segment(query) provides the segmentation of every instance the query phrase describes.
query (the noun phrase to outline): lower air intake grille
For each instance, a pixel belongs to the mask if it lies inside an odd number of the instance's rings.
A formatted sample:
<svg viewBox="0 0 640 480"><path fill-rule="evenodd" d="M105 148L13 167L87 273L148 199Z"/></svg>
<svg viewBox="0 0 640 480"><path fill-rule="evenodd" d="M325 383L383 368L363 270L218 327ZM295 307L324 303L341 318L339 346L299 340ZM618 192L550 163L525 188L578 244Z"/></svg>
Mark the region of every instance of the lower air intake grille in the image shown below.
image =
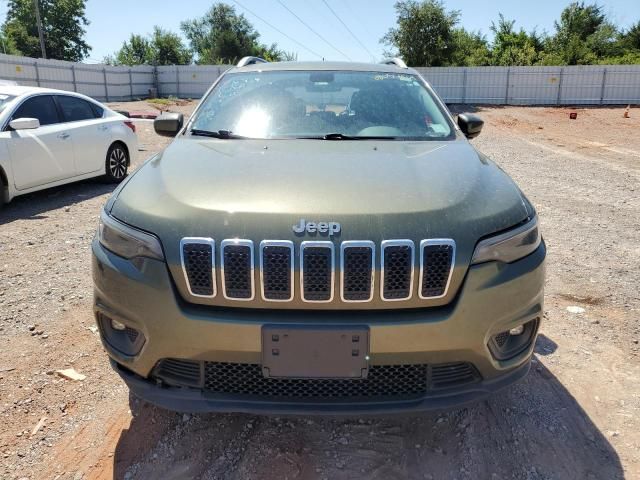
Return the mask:
<svg viewBox="0 0 640 480"><path fill-rule="evenodd" d="M333 250L329 247L308 246L302 249L303 274L303 299L307 301L314 301L319 302L331 300L332 296L333 256Z"/></svg>
<svg viewBox="0 0 640 480"><path fill-rule="evenodd" d="M265 246L262 251L262 270L263 292L264 297L269 300L287 300L291 298L292 276L291 278L292 268L291 262L292 258L292 247L280 246Z"/></svg>
<svg viewBox="0 0 640 480"><path fill-rule="evenodd" d="M421 296L424 298L439 297L445 294L450 275L454 249L453 245L449 244L428 244L423 247L422 254L422 261Z"/></svg>
<svg viewBox="0 0 640 480"><path fill-rule="evenodd" d="M500 347L503 347L505 343L506 343L510 336L509 331L505 331L496 335L494 339L496 344Z"/></svg>
<svg viewBox="0 0 640 480"><path fill-rule="evenodd" d="M386 300L398 300L408 298L411 294L411 283L413 264L413 248L409 245L395 245L391 246L383 247L383 253L384 261L383 266L384 270L383 285L383 298Z"/></svg>
<svg viewBox="0 0 640 480"><path fill-rule="evenodd" d="M252 249L247 245L225 245L223 248L223 277L226 297L238 299L249 299L253 297L252 280Z"/></svg>
<svg viewBox="0 0 640 480"><path fill-rule="evenodd" d="M132 328L127 326L125 329L127 335L131 342L133 343L137 340L139 333L138 331Z"/></svg>
<svg viewBox="0 0 640 480"><path fill-rule="evenodd" d="M212 270L212 246L204 243L185 243L182 248L183 259L185 271L191 292L195 295L206 296L211 296L214 294Z"/></svg>
<svg viewBox="0 0 640 480"><path fill-rule="evenodd" d="M480 377L474 366L472 364L464 362L457 362L459 363L441 364L433 365L431 369L431 389L451 388L478 381Z"/></svg>
<svg viewBox="0 0 640 480"><path fill-rule="evenodd" d="M366 379L287 379L263 377L260 364L248 364L205 362L205 389L211 393L243 395L258 397L304 399L345 399L363 397L371 398L424 396L427 391L427 366L423 364L372 366Z"/></svg>
<svg viewBox="0 0 640 480"><path fill-rule="evenodd" d="M200 370L201 365L200 362L174 359L164 359L157 365L154 376L172 385L179 386L185 386L198 387L201 385Z"/></svg>
<svg viewBox="0 0 640 480"><path fill-rule="evenodd" d="M373 248L364 246L355 246L351 247L345 247L342 254L343 268L343 299L349 301L365 301L370 300L372 293L372 264Z"/></svg>

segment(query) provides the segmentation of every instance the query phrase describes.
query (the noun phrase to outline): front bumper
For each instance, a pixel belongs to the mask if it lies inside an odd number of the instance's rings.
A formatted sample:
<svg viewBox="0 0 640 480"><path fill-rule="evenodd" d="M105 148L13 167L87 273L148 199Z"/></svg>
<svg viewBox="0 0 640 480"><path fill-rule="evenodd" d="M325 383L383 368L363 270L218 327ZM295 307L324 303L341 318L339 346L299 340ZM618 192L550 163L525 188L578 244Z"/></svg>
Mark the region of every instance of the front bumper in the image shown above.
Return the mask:
<svg viewBox="0 0 640 480"><path fill-rule="evenodd" d="M332 402L260 401L217 397L198 390L159 386L155 382L145 379L122 367L112 359L111 366L120 376L135 395L155 405L172 411L194 413L216 412L247 413L277 415L293 415L297 414L318 415L352 415L356 414L367 415L405 413L454 408L479 401L491 394L525 377L529 370L531 364L528 360L508 372L493 379L437 395L431 395L418 399L409 400L346 402Z"/></svg>
<svg viewBox="0 0 640 480"><path fill-rule="evenodd" d="M94 240L92 248L96 314L106 315L142 333L145 341L137 355L127 355L112 346L101 331L103 343L116 369L134 393L163 407L183 411L232 411L274 413L372 413L437 409L475 401L523 377L527 373L535 339L520 354L506 360L496 360L487 346L494 335L529 321L542 319L545 246L525 258L511 264L489 263L470 267L456 299L447 306L427 309L372 311L292 311L237 309L203 307L185 303L178 295L164 263L148 259L137 265L110 253ZM471 363L477 370L482 380L447 391L432 392L419 399L379 402L363 400L358 402L295 402L213 396L201 390L162 386L150 378L159 361L170 358L187 359L200 362L261 363L261 333L263 325L279 324L366 325L370 330L370 365Z"/></svg>

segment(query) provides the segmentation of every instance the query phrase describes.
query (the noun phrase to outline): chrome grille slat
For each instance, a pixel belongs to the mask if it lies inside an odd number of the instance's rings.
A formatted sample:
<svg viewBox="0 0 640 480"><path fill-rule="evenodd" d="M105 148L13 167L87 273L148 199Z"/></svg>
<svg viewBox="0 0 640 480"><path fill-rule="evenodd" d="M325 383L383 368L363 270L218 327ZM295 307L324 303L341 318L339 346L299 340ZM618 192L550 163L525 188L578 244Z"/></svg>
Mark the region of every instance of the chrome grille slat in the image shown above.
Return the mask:
<svg viewBox="0 0 640 480"><path fill-rule="evenodd" d="M180 255L183 274L189 294L195 297L212 298L216 296L215 257L215 243L212 238L198 237L185 237L180 242Z"/></svg>
<svg viewBox="0 0 640 480"><path fill-rule="evenodd" d="M303 301L308 302L323 303L332 301L334 294L335 260L335 250L333 242L329 241L303 241L300 246L300 268L301 296Z"/></svg>
<svg viewBox="0 0 640 480"><path fill-rule="evenodd" d="M410 299L413 291L414 265L414 244L412 240L403 239L401 240L386 240L381 243L381 281L380 294L383 301L400 301Z"/></svg>
<svg viewBox="0 0 640 480"><path fill-rule="evenodd" d="M455 257L456 245L454 240L450 239L427 239L420 242L420 277L419 296L423 299L436 299L446 296L455 264Z"/></svg>
<svg viewBox="0 0 640 480"><path fill-rule="evenodd" d="M254 280L254 254L253 243L251 240L239 239L224 239L221 244L221 255L220 264L223 293L224 297L231 300L249 301L253 299L255 295Z"/></svg>
<svg viewBox="0 0 640 480"><path fill-rule="evenodd" d="M368 302L373 299L374 285L375 261L375 244L371 241L344 241L341 245L340 265L341 279L341 298L343 302Z"/></svg>
<svg viewBox="0 0 640 480"><path fill-rule="evenodd" d="M294 297L294 245L292 241L274 240L263 240L260 244L260 261L261 283L261 292L263 300L275 302L285 302L292 301Z"/></svg>

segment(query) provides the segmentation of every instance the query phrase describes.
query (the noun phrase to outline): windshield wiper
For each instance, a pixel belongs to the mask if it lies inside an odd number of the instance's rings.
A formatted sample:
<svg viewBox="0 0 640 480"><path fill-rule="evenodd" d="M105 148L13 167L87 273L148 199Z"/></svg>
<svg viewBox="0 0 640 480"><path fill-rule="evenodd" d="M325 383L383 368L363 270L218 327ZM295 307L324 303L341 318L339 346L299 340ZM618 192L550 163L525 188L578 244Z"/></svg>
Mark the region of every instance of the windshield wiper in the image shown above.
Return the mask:
<svg viewBox="0 0 640 480"><path fill-rule="evenodd" d="M394 140L398 138L393 136L352 136L340 133L329 133L322 136L297 137L304 139L311 139L334 140Z"/></svg>
<svg viewBox="0 0 640 480"><path fill-rule="evenodd" d="M224 139L244 139L249 138L242 136L234 134L231 131L222 129L221 130L213 131L204 130L192 128L189 132L193 135Z"/></svg>

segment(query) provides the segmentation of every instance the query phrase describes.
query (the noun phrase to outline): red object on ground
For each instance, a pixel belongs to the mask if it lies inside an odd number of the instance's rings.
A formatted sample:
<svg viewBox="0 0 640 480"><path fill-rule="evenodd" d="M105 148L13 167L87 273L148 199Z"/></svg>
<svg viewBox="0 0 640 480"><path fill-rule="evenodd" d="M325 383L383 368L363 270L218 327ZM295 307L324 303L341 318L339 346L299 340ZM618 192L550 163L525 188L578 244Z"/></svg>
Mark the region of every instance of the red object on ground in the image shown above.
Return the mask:
<svg viewBox="0 0 640 480"><path fill-rule="evenodd" d="M569 114L569 118L572 119L577 119L577 112L570 112Z"/></svg>
<svg viewBox="0 0 640 480"><path fill-rule="evenodd" d="M156 112L149 111L145 112L137 111L130 111L129 114L130 118L149 119L155 119L158 115L158 113Z"/></svg>
<svg viewBox="0 0 640 480"><path fill-rule="evenodd" d="M134 133L136 132L136 128L135 124L131 121L124 121L124 124L131 129Z"/></svg>

